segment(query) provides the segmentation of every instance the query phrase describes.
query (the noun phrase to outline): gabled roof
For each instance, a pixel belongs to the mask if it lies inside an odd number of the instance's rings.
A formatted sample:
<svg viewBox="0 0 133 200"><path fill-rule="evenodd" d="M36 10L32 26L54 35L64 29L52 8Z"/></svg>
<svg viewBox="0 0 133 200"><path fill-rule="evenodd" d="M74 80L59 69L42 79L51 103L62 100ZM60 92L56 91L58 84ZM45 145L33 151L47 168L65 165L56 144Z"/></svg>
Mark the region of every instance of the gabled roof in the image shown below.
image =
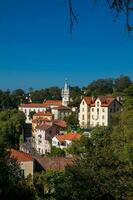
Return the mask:
<svg viewBox="0 0 133 200"><path fill-rule="evenodd" d="M94 101L93 98L89 96L90 97L87 96L82 98L84 99L84 100L89 107Z"/></svg>
<svg viewBox="0 0 133 200"><path fill-rule="evenodd" d="M47 100L43 102L43 104L45 107L52 106L61 106L62 105L62 101L60 100Z"/></svg>
<svg viewBox="0 0 133 200"><path fill-rule="evenodd" d="M68 140L72 141L80 138L82 136L80 134L76 133L67 133L69 134L59 135L54 136L56 137L58 141L63 142L67 140Z"/></svg>
<svg viewBox="0 0 133 200"><path fill-rule="evenodd" d="M75 163L76 159L74 158L57 157L50 157L52 158L48 157L44 157L42 158L35 158L36 161L38 161L36 162L40 164L43 169L47 171L48 170L52 170L56 171L61 170L61 171L66 169L64 168L69 165L73 165Z"/></svg>
<svg viewBox="0 0 133 200"><path fill-rule="evenodd" d="M44 124L40 124L36 126L36 129L43 130L48 130L51 126L52 128L52 125Z"/></svg>
<svg viewBox="0 0 133 200"><path fill-rule="evenodd" d="M109 95L110 96L106 95L108 96L99 96L94 100L96 101L99 97L101 104L102 107L106 107L110 106L113 101L116 100L113 96ZM95 105L95 101L93 104L90 105L93 106Z"/></svg>
<svg viewBox="0 0 133 200"><path fill-rule="evenodd" d="M58 110L72 110L68 107L64 106L61 106L57 107L53 108L53 109Z"/></svg>
<svg viewBox="0 0 133 200"><path fill-rule="evenodd" d="M54 124L62 128L66 128L67 126L66 122L62 120L53 120L53 124Z"/></svg>
<svg viewBox="0 0 133 200"><path fill-rule="evenodd" d="M33 159L31 155L27 153L13 149L11 149L9 150L10 154L10 157L16 159L18 161L33 161Z"/></svg>
<svg viewBox="0 0 133 200"><path fill-rule="evenodd" d="M118 102L119 103L112 95L108 95L106 96L91 97L83 97L83 98L87 104L87 105L91 107L92 105L92 107L95 106L95 101L98 99L100 99L101 103L102 108L103 107L107 107L111 105L111 104L114 100Z"/></svg>

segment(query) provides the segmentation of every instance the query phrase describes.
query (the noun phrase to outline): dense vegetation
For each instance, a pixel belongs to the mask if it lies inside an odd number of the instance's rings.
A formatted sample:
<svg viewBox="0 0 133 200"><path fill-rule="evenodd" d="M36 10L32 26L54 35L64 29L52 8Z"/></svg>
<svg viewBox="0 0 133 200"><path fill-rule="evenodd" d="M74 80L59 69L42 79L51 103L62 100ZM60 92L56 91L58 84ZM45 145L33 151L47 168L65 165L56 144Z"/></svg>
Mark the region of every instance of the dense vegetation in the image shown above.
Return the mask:
<svg viewBox="0 0 133 200"><path fill-rule="evenodd" d="M70 87L70 92L71 100L69 106L76 106L78 107L80 102L83 95L87 96L88 95L94 96L101 95L113 94L115 96L123 95L123 91L129 87L132 83L132 82L128 76L121 76L115 79L111 78L105 79L99 79L91 82L88 86L81 88L77 87L79 86ZM4 91L0 90L0 110L10 109L15 108L17 108L20 103L26 103L28 102L29 92L31 98L33 102L37 103L41 103L45 100L47 99L60 100L61 98L61 88L54 86L56 87L51 87L44 89L38 90L34 90L30 88L28 93L22 90L23 89L18 89L14 91Z"/></svg>
<svg viewBox="0 0 133 200"><path fill-rule="evenodd" d="M93 200L95 199L100 200L104 199L111 200L133 200L133 84L129 78L130 77L122 76L116 79L101 79L93 82L83 89L77 88L73 89L73 98L81 98L81 94L98 95L110 94L123 96L123 108L122 112L116 115L112 116L112 123L110 127L96 127L91 132L91 137L82 136L80 140L73 143L72 147L66 152L74 155L75 161L72 166L67 166L64 172L51 171L38 173L34 176L34 181L32 182L30 178L24 179L20 176L20 169L18 163L14 160L11 159L7 150L12 147L17 148L19 147L20 137L22 135L25 118L24 114L16 109L15 109L22 99L24 101L26 94L23 90L0 92L0 137L0 199L5 200L31 199L36 200L48 199L53 200L61 200L65 199L74 200ZM42 101L42 90L38 91L32 91L31 96L33 95L37 102ZM66 119L70 127L77 125L76 117L71 116ZM54 148L50 156L58 155L61 156L65 156L65 153ZM52 98L58 99L58 94Z"/></svg>

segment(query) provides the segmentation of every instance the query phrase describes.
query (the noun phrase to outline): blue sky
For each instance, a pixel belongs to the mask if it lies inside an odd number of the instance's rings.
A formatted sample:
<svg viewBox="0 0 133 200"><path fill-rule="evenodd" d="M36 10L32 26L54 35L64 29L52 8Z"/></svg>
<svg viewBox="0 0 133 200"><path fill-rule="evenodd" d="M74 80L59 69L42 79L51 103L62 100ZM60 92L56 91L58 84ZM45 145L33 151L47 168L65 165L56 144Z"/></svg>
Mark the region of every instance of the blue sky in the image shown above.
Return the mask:
<svg viewBox="0 0 133 200"><path fill-rule="evenodd" d="M56 85L61 87L64 83L65 78L67 78L70 84L82 86L86 85L91 81L100 78L116 77L121 74L128 75L133 79L133 33L129 37L125 30L125 23L123 15L116 19L115 14L109 9L105 3L102 4L94 3L87 0L74 0L75 10L78 16L79 24L74 27L73 34L71 37L69 34L69 21L68 10L66 0L1 0L0 3L0 89L13 89L20 88L27 89L30 87L35 88L43 88Z"/></svg>

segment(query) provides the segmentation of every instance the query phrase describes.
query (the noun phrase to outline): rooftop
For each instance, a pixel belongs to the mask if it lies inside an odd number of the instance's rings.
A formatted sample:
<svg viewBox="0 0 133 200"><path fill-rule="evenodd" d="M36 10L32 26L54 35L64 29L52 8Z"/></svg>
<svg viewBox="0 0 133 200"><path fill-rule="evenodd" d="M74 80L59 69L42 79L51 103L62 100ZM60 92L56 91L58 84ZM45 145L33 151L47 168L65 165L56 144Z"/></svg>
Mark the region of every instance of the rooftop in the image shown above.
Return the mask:
<svg viewBox="0 0 133 200"><path fill-rule="evenodd" d="M58 135L54 136L61 142L65 142L63 141L68 140L72 141L80 138L82 136L78 133L70 133L62 135Z"/></svg>
<svg viewBox="0 0 133 200"><path fill-rule="evenodd" d="M24 152L13 149L10 149L10 156L18 161L33 161L33 159L31 155Z"/></svg>

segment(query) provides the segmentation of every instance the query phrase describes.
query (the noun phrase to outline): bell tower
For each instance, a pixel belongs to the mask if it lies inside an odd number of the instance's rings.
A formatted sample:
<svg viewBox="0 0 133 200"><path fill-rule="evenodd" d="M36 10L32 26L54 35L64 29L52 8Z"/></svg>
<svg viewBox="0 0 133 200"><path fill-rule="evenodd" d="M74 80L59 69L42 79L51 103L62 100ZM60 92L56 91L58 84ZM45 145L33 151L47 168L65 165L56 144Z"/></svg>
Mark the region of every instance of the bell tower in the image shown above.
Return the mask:
<svg viewBox="0 0 133 200"><path fill-rule="evenodd" d="M70 92L67 80L66 78L64 88L62 88L62 105L64 106L68 106L68 105L70 98Z"/></svg>

